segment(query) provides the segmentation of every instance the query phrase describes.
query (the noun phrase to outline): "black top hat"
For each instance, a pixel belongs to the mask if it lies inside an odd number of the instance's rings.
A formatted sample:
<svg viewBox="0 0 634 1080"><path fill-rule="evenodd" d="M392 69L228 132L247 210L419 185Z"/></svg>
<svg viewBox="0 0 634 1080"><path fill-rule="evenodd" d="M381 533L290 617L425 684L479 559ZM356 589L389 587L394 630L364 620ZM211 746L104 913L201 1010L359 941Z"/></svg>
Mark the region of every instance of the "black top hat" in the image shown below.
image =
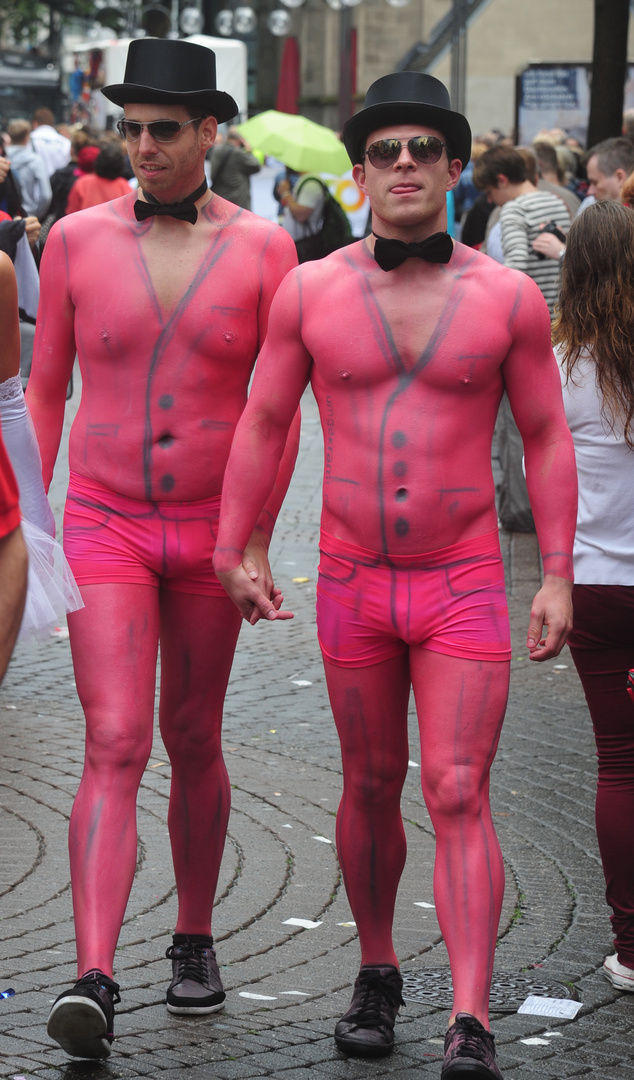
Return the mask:
<svg viewBox="0 0 634 1080"><path fill-rule="evenodd" d="M367 92L363 109L345 123L342 135L345 146L353 164L362 164L367 136L377 130L395 123L419 123L435 128L443 134L451 146L452 155L460 158L463 168L467 165L471 154L471 130L467 120L462 114L451 110L449 94L444 84L429 74L410 71L389 74L375 81Z"/></svg>
<svg viewBox="0 0 634 1080"><path fill-rule="evenodd" d="M220 122L228 121L238 113L238 106L230 95L216 89L216 64L215 53L204 46L181 40L150 38L134 39L129 45L123 83L106 86L101 91L110 101L122 107L126 104L159 104L192 105L200 109L202 115L212 115Z"/></svg>

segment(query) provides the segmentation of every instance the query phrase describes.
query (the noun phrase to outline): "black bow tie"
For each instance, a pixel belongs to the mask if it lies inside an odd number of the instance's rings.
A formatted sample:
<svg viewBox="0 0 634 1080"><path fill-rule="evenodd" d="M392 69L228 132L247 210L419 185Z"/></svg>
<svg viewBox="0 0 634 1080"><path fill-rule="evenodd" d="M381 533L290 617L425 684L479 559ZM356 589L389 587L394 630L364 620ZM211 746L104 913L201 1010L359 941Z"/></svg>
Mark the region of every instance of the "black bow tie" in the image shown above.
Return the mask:
<svg viewBox="0 0 634 1080"><path fill-rule="evenodd" d="M134 211L137 221L143 221L152 216L169 216L195 224L197 220L198 212L195 202L202 197L208 187L206 178L199 187L183 201L171 204L162 204L151 194L144 192L147 202L137 199L134 205Z"/></svg>
<svg viewBox="0 0 634 1080"><path fill-rule="evenodd" d="M453 241L447 232L437 232L421 242L406 243L396 239L386 239L375 234L374 258L383 271L389 271L400 266L407 258L416 257L434 263L448 263L453 253Z"/></svg>

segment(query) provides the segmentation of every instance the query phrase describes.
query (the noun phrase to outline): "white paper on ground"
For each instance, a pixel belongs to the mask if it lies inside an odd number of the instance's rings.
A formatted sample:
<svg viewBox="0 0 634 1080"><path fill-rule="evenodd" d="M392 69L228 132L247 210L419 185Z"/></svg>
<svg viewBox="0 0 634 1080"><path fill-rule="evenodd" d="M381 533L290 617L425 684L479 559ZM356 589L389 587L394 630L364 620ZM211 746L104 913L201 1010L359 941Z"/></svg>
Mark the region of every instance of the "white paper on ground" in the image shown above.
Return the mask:
<svg viewBox="0 0 634 1080"><path fill-rule="evenodd" d="M524 1044L529 1045L549 1045L548 1040L542 1038L536 1037L532 1037L519 1040Z"/></svg>
<svg viewBox="0 0 634 1080"><path fill-rule="evenodd" d="M352 921L347 921L349 922L340 922L336 925L343 927L356 927L356 922Z"/></svg>
<svg viewBox="0 0 634 1080"><path fill-rule="evenodd" d="M428 909L434 909L435 905L430 903L424 902L414 902L414 906L417 906Z"/></svg>
<svg viewBox="0 0 634 1080"><path fill-rule="evenodd" d="M420 767L418 763L412 760L408 760L408 766L411 767L419 768Z"/></svg>
<svg viewBox="0 0 634 1080"><path fill-rule="evenodd" d="M313 921L305 919L294 918L290 918L284 921L284 925L298 926L307 929L311 929L316 928L322 924L322 921Z"/></svg>
<svg viewBox="0 0 634 1080"><path fill-rule="evenodd" d="M275 997L259 994L248 992L239 992L239 996L249 999L269 1001L277 1000L277 998Z"/></svg>
<svg viewBox="0 0 634 1080"><path fill-rule="evenodd" d="M320 842L328 844L332 844L332 841L324 836L316 835L311 838Z"/></svg>
<svg viewBox="0 0 634 1080"><path fill-rule="evenodd" d="M302 680L290 680L295 686L300 687L307 687L312 685L312 681Z"/></svg>
<svg viewBox="0 0 634 1080"><path fill-rule="evenodd" d="M284 991L280 992L280 996L310 996L308 993L294 990L289 991Z"/></svg>
<svg viewBox="0 0 634 1080"><path fill-rule="evenodd" d="M552 1016L570 1019L574 1019L582 1007L582 1003L564 999L548 998L535 995L529 995L518 1009L518 1013L534 1015Z"/></svg>

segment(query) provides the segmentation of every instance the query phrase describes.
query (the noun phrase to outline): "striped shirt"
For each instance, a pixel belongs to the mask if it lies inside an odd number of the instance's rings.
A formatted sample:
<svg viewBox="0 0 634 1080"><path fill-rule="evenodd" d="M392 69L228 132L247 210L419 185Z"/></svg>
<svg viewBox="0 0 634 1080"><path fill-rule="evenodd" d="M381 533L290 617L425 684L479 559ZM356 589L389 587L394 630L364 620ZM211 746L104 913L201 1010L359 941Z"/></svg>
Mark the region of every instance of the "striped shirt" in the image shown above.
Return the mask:
<svg viewBox="0 0 634 1080"><path fill-rule="evenodd" d="M552 220L566 234L571 224L569 212L563 201L549 192L537 190L520 196L504 204L501 209L500 218L505 265L528 274L539 287L548 305L552 317L559 290L560 262L549 258L540 259L532 249L532 242L537 236L542 225Z"/></svg>

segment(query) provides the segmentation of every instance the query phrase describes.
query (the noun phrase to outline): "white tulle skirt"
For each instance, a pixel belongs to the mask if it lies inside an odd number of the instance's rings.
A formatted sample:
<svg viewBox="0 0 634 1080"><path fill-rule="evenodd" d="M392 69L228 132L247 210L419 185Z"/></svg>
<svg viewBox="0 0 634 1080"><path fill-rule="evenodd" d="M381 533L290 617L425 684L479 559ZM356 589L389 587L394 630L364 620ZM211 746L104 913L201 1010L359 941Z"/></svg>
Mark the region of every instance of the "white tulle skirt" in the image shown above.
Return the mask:
<svg viewBox="0 0 634 1080"><path fill-rule="evenodd" d="M47 640L51 631L67 613L84 607L80 592L60 544L37 526L22 518L21 525L29 557L27 597L24 614L17 642L24 643Z"/></svg>

